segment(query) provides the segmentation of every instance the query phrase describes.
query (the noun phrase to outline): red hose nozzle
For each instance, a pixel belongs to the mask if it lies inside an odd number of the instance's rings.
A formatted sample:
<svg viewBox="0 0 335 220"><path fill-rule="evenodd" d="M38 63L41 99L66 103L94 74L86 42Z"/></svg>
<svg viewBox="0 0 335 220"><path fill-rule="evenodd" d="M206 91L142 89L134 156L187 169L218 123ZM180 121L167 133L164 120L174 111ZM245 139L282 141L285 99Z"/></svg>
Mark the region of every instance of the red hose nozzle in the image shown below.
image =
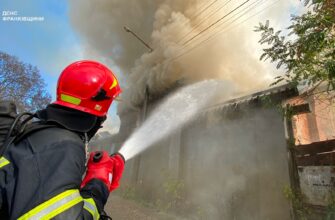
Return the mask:
<svg viewBox="0 0 335 220"><path fill-rule="evenodd" d="M117 152L110 155L112 157L117 155L120 156L123 161L124 164L126 162L124 157L121 153Z"/></svg>

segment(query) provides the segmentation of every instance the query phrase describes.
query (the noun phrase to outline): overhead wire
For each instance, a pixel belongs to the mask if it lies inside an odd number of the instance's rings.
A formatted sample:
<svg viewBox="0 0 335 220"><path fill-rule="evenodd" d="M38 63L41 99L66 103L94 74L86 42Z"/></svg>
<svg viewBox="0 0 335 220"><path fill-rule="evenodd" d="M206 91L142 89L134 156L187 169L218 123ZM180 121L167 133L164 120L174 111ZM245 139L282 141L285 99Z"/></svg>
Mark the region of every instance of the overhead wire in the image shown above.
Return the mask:
<svg viewBox="0 0 335 220"><path fill-rule="evenodd" d="M200 15L208 9L218 1L220 0L216 0L212 1L209 5L206 6L193 16L190 17L190 20L192 20L199 16Z"/></svg>
<svg viewBox="0 0 335 220"><path fill-rule="evenodd" d="M190 38L185 42L182 44L184 45L193 40L202 34L207 31L211 28L217 24L225 18L230 15L250 1L251 0L247 0L245 1L241 4L239 5L228 13L223 16L205 28L195 35Z"/></svg>
<svg viewBox="0 0 335 220"><path fill-rule="evenodd" d="M182 52L168 60L170 62L175 60L189 53L200 46L216 37L217 37L218 34L221 34L225 32L226 31L231 30L226 28L222 30L221 30L196 44L188 48L185 47L180 49L181 51ZM271 4L260 10L250 16L249 16L241 22L240 21L237 25L233 26L236 27L239 25L240 25L248 20L253 17L260 14L270 7L272 7L281 0L276 0ZM234 20L234 21L230 23L230 27L234 24L232 23L243 17L243 15L235 19ZM182 51L183 50L185 51Z"/></svg>
<svg viewBox="0 0 335 220"><path fill-rule="evenodd" d="M189 18L189 21L195 20L198 17L203 13L217 2L220 0L215 0L211 2L209 2L211 3L206 6L206 4L201 5L205 7L203 7L200 10L200 11ZM179 44L181 40L183 40L186 35L190 33L188 33L181 38L182 39L177 40L177 44ZM186 24L188 22L183 22L182 25ZM193 30L189 32L191 32L194 30L192 29Z"/></svg>
<svg viewBox="0 0 335 220"><path fill-rule="evenodd" d="M264 1L262 0L256 0L256 1L247 6L248 7L237 13L238 14L240 14L242 12L246 11L246 9L250 8L253 4L255 7L258 3L259 4L260 1ZM167 61L172 61L170 60L174 59L178 56L180 55L178 55L173 57L166 59L168 60L166 60L158 63L166 62ZM183 54L182 50L187 49L187 46L189 45L184 45L183 47L179 49ZM236 14L235 14L233 14L232 17L228 18L227 22L230 19L236 16ZM212 5L212 3L214 3L215 2L211 2L211 4L206 7L204 9L211 5ZM200 12L195 15L195 16L200 14ZM228 2L226 1L225 3L228 3L229 1ZM222 23L224 24L226 21L224 22ZM205 10L200 11L202 12ZM222 24L218 25L221 26ZM240 7L242 5L241 3ZM178 44L178 42L175 43ZM236 18L235 20L237 20Z"/></svg>
<svg viewBox="0 0 335 220"><path fill-rule="evenodd" d="M190 31L177 41L178 45L180 43L189 36L202 24L207 20L210 18L223 8L230 2L233 0L228 0L226 1L219 7L213 12L205 16L205 18L203 19L197 24L193 27L192 26L192 30ZM196 17L195 17L192 19L190 20L195 20ZM212 5L213 4L209 5L212 6Z"/></svg>
<svg viewBox="0 0 335 220"><path fill-rule="evenodd" d="M221 34L225 32L227 30L225 29L222 30L197 43L193 45L192 46L188 45L185 46L180 49L180 53L160 63L165 63L164 67L165 66L163 71L167 71L169 68L172 62L187 54L191 52L195 49L203 45L207 42L208 42L219 35L217 34ZM232 28L239 26L237 25L240 25L251 18L262 13L269 8L273 7L276 4L282 0L275 0L277 1L273 1L272 4L270 4L248 17L241 22L240 22ZM246 15L248 13L246 13L236 18L232 23L231 21L231 25L237 20L238 20ZM249 9L248 12L252 10L250 9ZM268 1L264 1L267 3L268 3ZM243 3L240 5L241 6Z"/></svg>
<svg viewBox="0 0 335 220"><path fill-rule="evenodd" d="M204 40L188 48L187 49L188 45L187 45L180 49L180 53L175 56L172 57L164 61L165 65L164 71L167 71L170 66L171 62L172 62L177 59L184 55L189 53L195 49L200 46L204 43L210 40L216 36L210 36ZM269 7L272 6L273 6L273 4L264 8L260 11L259 11L251 16L247 17L249 18L258 14L259 14ZM242 14L244 15L239 16L240 19L242 17L246 14ZM217 33L213 34L216 35L217 35ZM276 0L279 1L281 0ZM260 0L256 0L258 1Z"/></svg>
<svg viewBox="0 0 335 220"><path fill-rule="evenodd" d="M213 31L214 32L227 23L229 25L233 23L240 18L256 7L260 5L263 1L267 1L265 0L257 0L253 2L245 7L241 10L234 14L233 14L225 20L222 20ZM208 35L214 35L217 33L213 33L215 34L209 32ZM227 22L232 21L229 23ZM185 46L187 45L186 43Z"/></svg>
<svg viewBox="0 0 335 220"><path fill-rule="evenodd" d="M240 22L235 26L237 26L245 22L251 18L264 12L265 12L265 10L270 8L272 7L280 1L282 0L277 0L275 1L274 1L270 4L264 8L248 17Z"/></svg>

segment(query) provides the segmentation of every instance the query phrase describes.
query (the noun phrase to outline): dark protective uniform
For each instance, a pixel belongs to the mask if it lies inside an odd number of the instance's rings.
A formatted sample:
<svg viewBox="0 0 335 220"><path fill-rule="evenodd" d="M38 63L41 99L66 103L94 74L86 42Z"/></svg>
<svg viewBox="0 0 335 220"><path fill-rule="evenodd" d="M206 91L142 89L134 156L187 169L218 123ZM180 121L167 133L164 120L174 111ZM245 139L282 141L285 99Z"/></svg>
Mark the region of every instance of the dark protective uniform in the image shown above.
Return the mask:
<svg viewBox="0 0 335 220"><path fill-rule="evenodd" d="M102 211L110 192L102 181L95 179L91 180L84 188L79 189L85 169L86 155L84 142L82 132L72 130L80 130L79 128L71 127L71 122L78 121L77 126L87 127L85 132L89 132L95 125L97 121L92 122L84 115L73 114L73 110L69 111L51 105L45 110L38 114L48 124L53 124L54 126L36 131L26 136L16 144L12 144L0 160L0 190L1 194L0 201L1 212L0 219L67 219L71 220L78 219L99 219L99 215ZM81 117L82 122L79 123Z"/></svg>

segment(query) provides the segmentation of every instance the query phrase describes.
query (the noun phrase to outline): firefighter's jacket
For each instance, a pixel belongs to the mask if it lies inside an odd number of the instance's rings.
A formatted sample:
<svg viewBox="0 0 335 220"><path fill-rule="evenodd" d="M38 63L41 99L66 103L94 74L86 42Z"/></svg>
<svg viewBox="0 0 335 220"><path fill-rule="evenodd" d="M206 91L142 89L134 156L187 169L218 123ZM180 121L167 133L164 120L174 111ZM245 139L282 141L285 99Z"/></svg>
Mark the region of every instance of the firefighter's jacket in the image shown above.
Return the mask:
<svg viewBox="0 0 335 220"><path fill-rule="evenodd" d="M90 182L81 190L80 186L85 169L86 156L84 143L81 137L76 133L60 127L53 127L34 132L16 144L12 144L5 154L0 159L0 187L1 195L0 200L1 214L0 219L60 219L64 220L87 219L99 219L99 214L103 209L108 197L109 193L106 186L100 181L95 179Z"/></svg>

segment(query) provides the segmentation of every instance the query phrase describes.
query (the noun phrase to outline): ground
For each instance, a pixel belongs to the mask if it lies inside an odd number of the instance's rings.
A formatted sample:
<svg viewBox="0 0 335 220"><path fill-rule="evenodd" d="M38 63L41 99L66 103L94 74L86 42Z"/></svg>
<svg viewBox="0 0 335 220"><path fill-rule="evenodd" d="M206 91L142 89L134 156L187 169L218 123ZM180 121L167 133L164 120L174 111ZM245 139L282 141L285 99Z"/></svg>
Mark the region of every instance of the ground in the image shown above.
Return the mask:
<svg viewBox="0 0 335 220"><path fill-rule="evenodd" d="M181 219L174 216L163 213L160 212L154 209L146 207L136 202L131 200L127 200L119 196L115 195L111 195L105 207L105 211L114 219L112 220L170 220Z"/></svg>

